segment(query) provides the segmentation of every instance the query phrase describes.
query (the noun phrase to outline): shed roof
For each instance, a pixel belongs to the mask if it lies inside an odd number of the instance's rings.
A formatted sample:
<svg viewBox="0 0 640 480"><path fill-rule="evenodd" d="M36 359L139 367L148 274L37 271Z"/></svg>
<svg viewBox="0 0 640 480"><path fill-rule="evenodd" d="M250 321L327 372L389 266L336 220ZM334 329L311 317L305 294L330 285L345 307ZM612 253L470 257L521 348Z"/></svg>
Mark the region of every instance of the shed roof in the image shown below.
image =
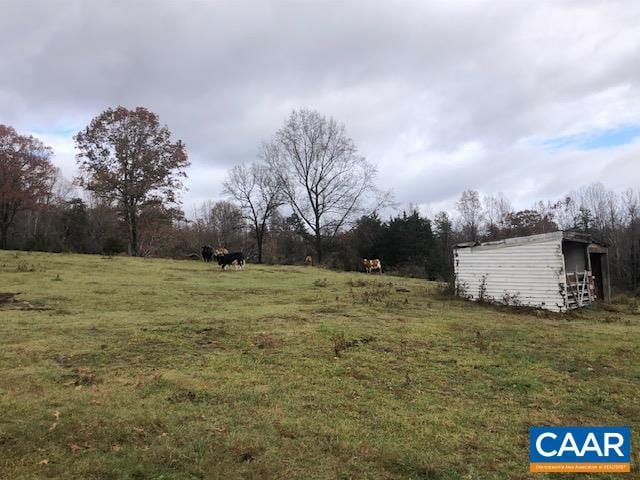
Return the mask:
<svg viewBox="0 0 640 480"><path fill-rule="evenodd" d="M501 240L486 242L466 242L457 244L456 248L484 247L497 248L552 241L556 240L559 241L563 240L591 244L601 244L593 239L591 235L573 231L564 231L561 230L553 232L519 237L509 238Z"/></svg>

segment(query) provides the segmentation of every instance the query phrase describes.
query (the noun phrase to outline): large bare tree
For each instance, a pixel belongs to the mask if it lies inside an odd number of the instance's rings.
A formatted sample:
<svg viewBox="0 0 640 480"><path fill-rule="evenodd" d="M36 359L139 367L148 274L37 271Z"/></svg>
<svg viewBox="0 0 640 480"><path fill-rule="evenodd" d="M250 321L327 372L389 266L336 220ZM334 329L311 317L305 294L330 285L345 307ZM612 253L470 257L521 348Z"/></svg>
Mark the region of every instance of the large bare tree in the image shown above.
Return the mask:
<svg viewBox="0 0 640 480"><path fill-rule="evenodd" d="M242 210L244 218L251 224L256 240L258 263L262 263L264 240L268 221L272 215L283 202L283 194L282 185L278 176L267 165L253 162L250 166L238 165L232 168L227 179L224 183L225 193L238 202Z"/></svg>
<svg viewBox="0 0 640 480"><path fill-rule="evenodd" d="M79 184L101 197L117 203L128 228L129 240L128 250L130 255L139 255L138 222L141 205L153 201L160 201L164 204L178 204L177 192L182 188L181 178L186 177L185 169L189 164L184 145L180 140L173 142L168 128L160 124L158 115L142 107L131 110L121 107L108 109L93 119L88 127L75 136L76 146L79 152L77 156L81 174L78 180Z"/></svg>
<svg viewBox="0 0 640 480"><path fill-rule="evenodd" d="M0 248L7 248L8 232L18 212L25 209L35 209L51 196L54 176L56 171L50 160L53 154L51 148L46 146L39 140L31 136L20 135L11 127L0 124Z"/></svg>
<svg viewBox="0 0 640 480"><path fill-rule="evenodd" d="M484 216L486 223L486 230L488 238L494 240L498 238L507 226L509 214L513 213L513 208L508 198L501 192L496 195L485 196L483 200L484 212Z"/></svg>
<svg viewBox="0 0 640 480"><path fill-rule="evenodd" d="M479 240L480 231L480 227L483 219L482 208L478 192L474 190L465 190L456 205L456 208L459 212L462 225L462 231L463 235L466 240L475 241Z"/></svg>
<svg viewBox="0 0 640 480"><path fill-rule="evenodd" d="M303 109L292 112L272 141L265 146L265 159L280 181L286 199L294 212L299 216L314 235L317 260L322 261L323 239L333 238L349 221L363 214L367 194L375 191L374 181L377 170L366 159L358 154L354 141L347 135L345 126L323 116L316 111Z"/></svg>

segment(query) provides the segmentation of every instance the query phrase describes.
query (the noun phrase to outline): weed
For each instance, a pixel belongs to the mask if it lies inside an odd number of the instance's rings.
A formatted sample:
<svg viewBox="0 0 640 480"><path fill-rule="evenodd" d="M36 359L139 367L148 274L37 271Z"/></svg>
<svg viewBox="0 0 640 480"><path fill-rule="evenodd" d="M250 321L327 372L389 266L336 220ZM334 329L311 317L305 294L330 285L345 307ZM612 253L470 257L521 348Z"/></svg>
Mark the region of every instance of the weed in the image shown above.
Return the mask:
<svg viewBox="0 0 640 480"><path fill-rule="evenodd" d="M390 287L387 285L378 285L370 288L360 293L358 297L358 302L370 305L376 303L385 301L392 293Z"/></svg>
<svg viewBox="0 0 640 480"><path fill-rule="evenodd" d="M35 265L31 264L30 266L27 262L21 261L16 265L16 272L24 273L27 272L35 272L36 270Z"/></svg>
<svg viewBox="0 0 640 480"><path fill-rule="evenodd" d="M257 449L252 445L237 444L234 449L235 454L237 462L242 463L248 463L253 461L259 453Z"/></svg>
<svg viewBox="0 0 640 480"><path fill-rule="evenodd" d="M332 336L331 339L333 346L333 350L336 357L339 356L342 351L346 349L346 343L344 333L340 332Z"/></svg>
<svg viewBox="0 0 640 480"><path fill-rule="evenodd" d="M465 282L456 282L455 287L455 296L463 298L470 298L470 296L468 293L468 284Z"/></svg>
<svg viewBox="0 0 640 480"><path fill-rule="evenodd" d="M607 324L614 323L619 323L627 325L631 325L631 320L619 314L618 315L614 315L610 314L600 318L598 322Z"/></svg>
<svg viewBox="0 0 640 480"><path fill-rule="evenodd" d="M401 370L404 374L403 385L405 387L409 387L412 382L410 375L409 369L409 365L407 353L407 341L405 338L401 338L399 344L399 349L398 360L401 366Z"/></svg>
<svg viewBox="0 0 640 480"><path fill-rule="evenodd" d="M171 403L182 403L186 402L193 403L207 403L212 401L211 395L206 392L198 391L194 391L187 389L177 389L170 394L167 398L167 401Z"/></svg>
<svg viewBox="0 0 640 480"><path fill-rule="evenodd" d="M479 331L476 331L475 336L475 345L478 349L479 351L483 353L487 351L488 345L488 341L484 335Z"/></svg>
<svg viewBox="0 0 640 480"><path fill-rule="evenodd" d="M345 339L344 333L340 332L333 335L331 338L334 353L336 357L340 356L340 353L347 349L366 344L374 340L374 337L370 336L366 336L349 340Z"/></svg>
<svg viewBox="0 0 640 480"><path fill-rule="evenodd" d="M254 344L258 349L264 349L273 347L275 345L275 341L272 336L266 335L260 335L255 339Z"/></svg>
<svg viewBox="0 0 640 480"><path fill-rule="evenodd" d="M98 380L96 374L86 367L72 369L72 373L64 374L62 375L63 385L66 386L90 386L98 383ZM66 364L62 363L61 364L66 366Z"/></svg>
<svg viewBox="0 0 640 480"><path fill-rule="evenodd" d="M484 303L489 301L489 298L487 296L487 276L486 274L481 276L481 278L479 283L477 301L480 303Z"/></svg>
<svg viewBox="0 0 640 480"><path fill-rule="evenodd" d="M505 291L502 298L502 304L506 306L515 306L517 307L522 306L522 302L520 299L520 293L518 292L511 294L509 292Z"/></svg>

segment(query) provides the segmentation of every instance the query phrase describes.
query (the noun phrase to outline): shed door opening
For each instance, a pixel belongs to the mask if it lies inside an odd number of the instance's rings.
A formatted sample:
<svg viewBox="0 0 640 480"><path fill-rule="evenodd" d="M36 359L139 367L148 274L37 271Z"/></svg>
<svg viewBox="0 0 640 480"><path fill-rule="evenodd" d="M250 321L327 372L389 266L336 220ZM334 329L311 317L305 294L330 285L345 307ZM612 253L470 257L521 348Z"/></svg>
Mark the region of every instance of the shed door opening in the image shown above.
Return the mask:
<svg viewBox="0 0 640 480"><path fill-rule="evenodd" d="M594 302L595 292L595 287L592 276L588 263L589 257L587 252L588 248L588 244L581 242L569 241L565 240L562 244L566 273L566 280L567 296L566 305L568 309L578 308L589 305Z"/></svg>
<svg viewBox="0 0 640 480"><path fill-rule="evenodd" d="M605 298L604 292L602 260L603 254L597 253L589 253L592 274L594 278L596 298L599 300L604 300Z"/></svg>
<svg viewBox="0 0 640 480"><path fill-rule="evenodd" d="M588 245L583 243L567 241L565 240L562 245L562 248L565 261L565 266L567 273L576 273L574 272L582 273L588 269L587 258L587 249Z"/></svg>

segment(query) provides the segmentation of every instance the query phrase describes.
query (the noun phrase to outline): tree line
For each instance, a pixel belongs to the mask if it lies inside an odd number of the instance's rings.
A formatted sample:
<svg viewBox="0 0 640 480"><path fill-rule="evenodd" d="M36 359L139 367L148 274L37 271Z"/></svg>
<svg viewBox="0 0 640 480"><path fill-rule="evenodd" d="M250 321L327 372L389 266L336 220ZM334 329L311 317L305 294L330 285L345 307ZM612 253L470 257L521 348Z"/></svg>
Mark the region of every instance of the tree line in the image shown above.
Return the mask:
<svg viewBox="0 0 640 480"><path fill-rule="evenodd" d="M223 245L244 251L252 261L289 264L300 263L309 254L318 262L333 268L359 269L361 258L381 258L387 271L434 279L449 279L453 270L451 250L457 242L494 240L563 229L582 230L610 246L611 279L616 287L637 290L640 285L640 199L637 191L614 192L597 183L580 188L555 201L538 202L529 209L516 210L503 194L483 196L471 189L462 193L452 212L441 211L429 218L411 206L385 220L379 216L393 205L391 193L376 188L376 168L361 156L343 124L312 110L293 110L273 136L264 142L255 161L231 167L223 186L227 200L204 203L185 215L180 198L189 163L186 146L163 125L156 114L144 108L117 107L105 110L74 136L79 174L69 182L52 163L53 150L32 136L19 134L12 127L0 125L0 248L195 258L203 244Z"/></svg>

